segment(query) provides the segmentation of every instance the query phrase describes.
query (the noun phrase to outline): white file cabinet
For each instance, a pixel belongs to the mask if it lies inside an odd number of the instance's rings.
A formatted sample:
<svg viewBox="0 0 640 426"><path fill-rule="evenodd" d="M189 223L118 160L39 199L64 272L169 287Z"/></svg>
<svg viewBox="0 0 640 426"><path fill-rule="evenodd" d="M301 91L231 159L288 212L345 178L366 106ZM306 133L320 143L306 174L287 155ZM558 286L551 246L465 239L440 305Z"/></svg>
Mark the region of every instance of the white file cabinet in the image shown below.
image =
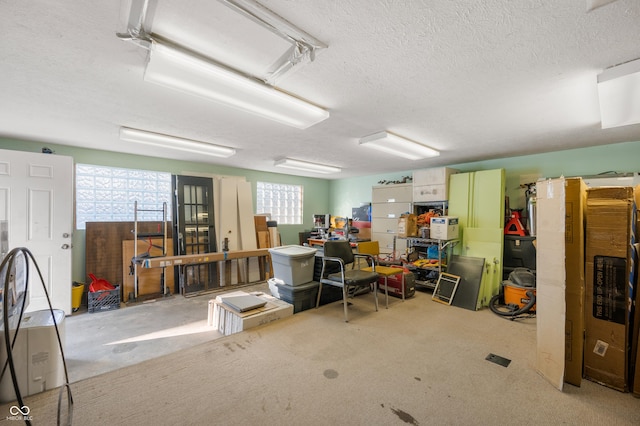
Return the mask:
<svg viewBox="0 0 640 426"><path fill-rule="evenodd" d="M394 237L397 236L398 226L398 220L403 213L413 213L412 201L413 193L413 183L403 184L380 185L372 187L371 228L371 240L379 242L381 254L392 254L397 257L405 253L406 249L406 244L403 240L399 240L394 254Z"/></svg>

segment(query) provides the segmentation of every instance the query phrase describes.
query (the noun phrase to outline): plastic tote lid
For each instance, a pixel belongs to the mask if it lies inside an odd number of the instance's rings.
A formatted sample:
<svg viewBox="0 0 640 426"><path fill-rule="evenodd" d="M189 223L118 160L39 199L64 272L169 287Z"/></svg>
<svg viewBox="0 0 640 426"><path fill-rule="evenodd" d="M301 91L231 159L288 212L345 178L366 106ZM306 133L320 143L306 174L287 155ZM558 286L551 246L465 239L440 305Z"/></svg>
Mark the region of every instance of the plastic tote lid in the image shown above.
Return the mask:
<svg viewBox="0 0 640 426"><path fill-rule="evenodd" d="M288 245L286 246L281 246L268 249L271 254L286 256L291 257L306 257L315 255L317 249L315 248L297 245Z"/></svg>

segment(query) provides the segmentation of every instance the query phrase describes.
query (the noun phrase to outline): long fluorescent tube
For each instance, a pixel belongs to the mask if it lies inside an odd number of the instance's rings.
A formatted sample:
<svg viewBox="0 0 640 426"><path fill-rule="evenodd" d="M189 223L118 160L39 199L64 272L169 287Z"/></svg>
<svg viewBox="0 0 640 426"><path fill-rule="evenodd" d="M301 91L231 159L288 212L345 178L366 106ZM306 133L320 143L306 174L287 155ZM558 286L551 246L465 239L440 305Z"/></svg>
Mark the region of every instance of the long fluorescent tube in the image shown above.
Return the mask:
<svg viewBox="0 0 640 426"><path fill-rule="evenodd" d="M274 165L279 167L310 172L314 172L326 174L341 172L341 168L332 166L314 163L298 160L288 158L284 158L279 160L275 161Z"/></svg>
<svg viewBox="0 0 640 426"><path fill-rule="evenodd" d="M319 107L276 89L189 54L181 50L153 41L150 50L149 57L143 80L218 102L242 110L285 124L302 129L307 128L328 118L329 112Z"/></svg>
<svg viewBox="0 0 640 426"><path fill-rule="evenodd" d="M151 132L125 127L120 127L120 140L158 147L165 148L211 156L227 158L235 154L236 150L228 147L197 141Z"/></svg>
<svg viewBox="0 0 640 426"><path fill-rule="evenodd" d="M359 144L368 147L372 148L394 155L412 160L416 160L438 156L441 154L436 150L421 144L401 137L387 131L383 131L360 139Z"/></svg>
<svg viewBox="0 0 640 426"><path fill-rule="evenodd" d="M601 125L603 129L640 123L640 58L632 61L604 70L597 78L601 117Z"/></svg>

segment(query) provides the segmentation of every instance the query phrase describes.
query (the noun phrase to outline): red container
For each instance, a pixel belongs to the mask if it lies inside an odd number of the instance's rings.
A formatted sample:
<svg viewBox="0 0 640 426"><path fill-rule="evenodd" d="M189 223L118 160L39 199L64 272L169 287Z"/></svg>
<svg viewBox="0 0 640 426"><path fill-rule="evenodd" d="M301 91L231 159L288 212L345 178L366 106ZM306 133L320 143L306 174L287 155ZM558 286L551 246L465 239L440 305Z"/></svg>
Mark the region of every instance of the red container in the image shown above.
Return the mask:
<svg viewBox="0 0 640 426"><path fill-rule="evenodd" d="M404 274L405 298L409 298L415 295L415 275L410 271L408 269L397 266L399 272L397 275L387 276L388 284L388 295L401 298L402 296L402 279L401 270ZM385 286L385 278L380 276L378 283L379 290L383 293Z"/></svg>

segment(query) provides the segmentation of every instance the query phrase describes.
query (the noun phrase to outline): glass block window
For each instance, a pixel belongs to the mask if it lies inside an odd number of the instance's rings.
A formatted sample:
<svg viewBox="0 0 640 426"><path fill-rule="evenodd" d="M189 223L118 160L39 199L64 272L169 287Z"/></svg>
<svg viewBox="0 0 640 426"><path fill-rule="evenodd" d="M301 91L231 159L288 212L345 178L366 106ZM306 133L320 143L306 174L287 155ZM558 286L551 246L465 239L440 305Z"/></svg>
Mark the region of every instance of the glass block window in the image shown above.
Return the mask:
<svg viewBox="0 0 640 426"><path fill-rule="evenodd" d="M86 229L86 221L134 221L134 201L138 201L138 210L162 210L163 202L167 202L167 220L170 220L171 208L171 174L163 172L118 168L81 164L76 164L76 229ZM155 221L162 220L162 212L144 212L138 211L138 221Z"/></svg>
<svg viewBox="0 0 640 426"><path fill-rule="evenodd" d="M277 221L278 225L283 224L302 224L303 210L303 187L299 185L280 184L264 182L257 182L257 200L256 205L257 213L271 213L271 220Z"/></svg>

